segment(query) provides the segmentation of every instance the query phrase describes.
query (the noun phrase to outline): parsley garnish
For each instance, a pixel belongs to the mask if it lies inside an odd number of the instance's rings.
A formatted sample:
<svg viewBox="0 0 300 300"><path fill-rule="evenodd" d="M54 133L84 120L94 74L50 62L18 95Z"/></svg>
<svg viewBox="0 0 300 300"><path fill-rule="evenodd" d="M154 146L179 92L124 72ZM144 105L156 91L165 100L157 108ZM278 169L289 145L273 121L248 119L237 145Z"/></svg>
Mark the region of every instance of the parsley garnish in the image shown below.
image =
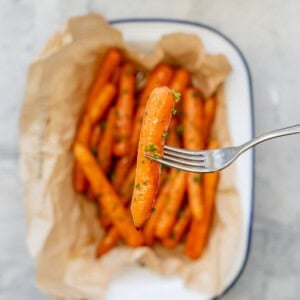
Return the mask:
<svg viewBox="0 0 300 300"><path fill-rule="evenodd" d="M199 176L195 176L193 177L193 181L196 183L201 183L202 181L202 179L200 175Z"/></svg>
<svg viewBox="0 0 300 300"><path fill-rule="evenodd" d="M200 93L197 91L195 92L194 92L192 96L194 97L192 98L199 98L200 97Z"/></svg>
<svg viewBox="0 0 300 300"><path fill-rule="evenodd" d="M152 206L151 211L153 214L156 210L156 208L154 207L153 208Z"/></svg>
<svg viewBox="0 0 300 300"><path fill-rule="evenodd" d="M95 156L97 156L98 150L96 147L93 147L91 150L92 154Z"/></svg>
<svg viewBox="0 0 300 300"><path fill-rule="evenodd" d="M175 102L179 102L181 97L181 94L180 93L173 90L172 91L172 92Z"/></svg>
<svg viewBox="0 0 300 300"><path fill-rule="evenodd" d="M151 151L152 152L156 151L158 148L155 144L149 144L145 147L145 151L147 152Z"/></svg>
<svg viewBox="0 0 300 300"><path fill-rule="evenodd" d="M180 135L182 135L184 128L185 127L181 124L176 127L176 132Z"/></svg>
<svg viewBox="0 0 300 300"><path fill-rule="evenodd" d="M167 131L168 130L164 131L162 136L164 139L168 136L169 132Z"/></svg>
<svg viewBox="0 0 300 300"><path fill-rule="evenodd" d="M171 111L172 115L176 115L177 111L175 108L172 108Z"/></svg>
<svg viewBox="0 0 300 300"><path fill-rule="evenodd" d="M136 189L140 189L140 183L137 183L135 186Z"/></svg>

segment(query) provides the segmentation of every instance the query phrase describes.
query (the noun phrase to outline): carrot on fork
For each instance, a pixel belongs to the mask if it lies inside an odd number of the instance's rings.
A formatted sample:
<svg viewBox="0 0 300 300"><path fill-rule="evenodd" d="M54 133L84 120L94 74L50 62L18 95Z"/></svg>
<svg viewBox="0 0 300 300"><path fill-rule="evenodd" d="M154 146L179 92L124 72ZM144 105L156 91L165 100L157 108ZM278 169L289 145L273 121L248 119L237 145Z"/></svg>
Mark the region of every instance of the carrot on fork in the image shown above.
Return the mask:
<svg viewBox="0 0 300 300"><path fill-rule="evenodd" d="M103 87L109 80L112 76L120 63L121 59L121 52L115 49L110 49L106 54L99 68L99 71L90 91L88 99L86 106L86 110L90 110L97 98L100 91Z"/></svg>
<svg viewBox="0 0 300 300"><path fill-rule="evenodd" d="M191 150L197 150L204 149L204 136L203 132L204 126L203 103L202 99L198 90L194 88L189 88L184 92L183 103L183 111L184 115L183 122L183 136L184 148ZM201 182L202 178L200 174L188 173L187 181L188 199L192 215L199 220L203 217L203 188Z"/></svg>
<svg viewBox="0 0 300 300"><path fill-rule="evenodd" d="M151 93L154 88L161 87L169 84L171 80L173 73L172 68L165 64L160 64L156 66L149 76L148 80L139 98L138 108L134 119L133 126L130 151L132 156L135 157L139 141L141 127L146 104L149 97Z"/></svg>
<svg viewBox="0 0 300 300"><path fill-rule="evenodd" d="M135 228L130 215L122 203L121 199L120 199L109 182L93 156L87 148L79 144L75 144L74 149L74 154L85 174L98 198L100 205L106 212L117 229L120 235L126 242L130 246L134 247L142 245L144 241L142 233Z"/></svg>
<svg viewBox="0 0 300 300"><path fill-rule="evenodd" d="M155 157L162 155L167 131L174 110L175 102L175 98L171 90L166 87L161 87L153 90L147 103L144 115L142 127L140 135L136 169L135 186L131 203L131 212L135 226L138 227L142 227L151 214L151 211L159 185L160 164L145 157L145 154L151 155Z"/></svg>
<svg viewBox="0 0 300 300"><path fill-rule="evenodd" d="M210 230L214 212L215 201L217 190L217 186L219 179L219 172L210 173L204 174L203 178L204 192L204 213L203 217L200 221L194 218L189 231L187 237L185 252L187 256L193 259L199 258L203 253L204 250L207 243L209 232ZM209 143L209 149L218 148L218 143L214 140Z"/></svg>
<svg viewBox="0 0 300 300"><path fill-rule="evenodd" d="M119 94L116 105L117 116L116 117L116 133L114 149L114 154L117 156L122 156L127 154L129 150L129 139L131 131L132 123L132 119L134 104L135 82L135 72L134 67L132 63L127 63L122 66L119 84Z"/></svg>
<svg viewBox="0 0 300 300"><path fill-rule="evenodd" d="M98 147L97 156L98 161L100 165L105 173L108 172L112 162L113 139L115 120L116 116L114 107L112 107L109 112L108 115L103 135Z"/></svg>

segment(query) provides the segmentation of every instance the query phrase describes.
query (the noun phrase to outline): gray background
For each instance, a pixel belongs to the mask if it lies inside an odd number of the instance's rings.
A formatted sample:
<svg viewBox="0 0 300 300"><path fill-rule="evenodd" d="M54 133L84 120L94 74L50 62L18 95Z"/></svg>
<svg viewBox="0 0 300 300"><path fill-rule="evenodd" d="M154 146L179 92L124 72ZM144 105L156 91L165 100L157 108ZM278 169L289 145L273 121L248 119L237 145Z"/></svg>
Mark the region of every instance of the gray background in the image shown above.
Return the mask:
<svg viewBox="0 0 300 300"><path fill-rule="evenodd" d="M36 288L34 282L34 264L28 254L25 243L25 228L20 177L18 171L18 118L23 95L27 68L50 34L61 26L69 16L93 12L101 13L108 19L128 17L165 17L186 19L208 24L224 32L241 48L249 63L253 75L255 107L255 126L257 134L286 125L300 123L300 2L296 0L285 1L257 0L253 1L231 0L226 1L192 0L179 1L169 0L135 1L75 0L0 0L0 299L47 299ZM300 296L300 239L299 235L300 221L299 185L300 151L300 136L295 136L267 143L257 148L254 232L251 254L245 271L238 283L223 299L240 300L256 299L277 300L298 300Z"/></svg>

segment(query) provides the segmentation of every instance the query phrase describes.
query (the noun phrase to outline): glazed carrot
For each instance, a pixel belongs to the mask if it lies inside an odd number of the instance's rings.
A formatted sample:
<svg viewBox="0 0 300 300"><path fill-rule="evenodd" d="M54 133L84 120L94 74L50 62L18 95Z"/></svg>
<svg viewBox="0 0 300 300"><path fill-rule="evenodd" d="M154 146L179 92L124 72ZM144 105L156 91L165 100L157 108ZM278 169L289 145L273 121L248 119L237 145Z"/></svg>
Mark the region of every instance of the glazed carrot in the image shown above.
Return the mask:
<svg viewBox="0 0 300 300"><path fill-rule="evenodd" d="M140 137L138 151L136 173L135 182L135 186L131 203L131 211L134 223L136 227L141 227L143 225L150 215L151 211L159 185L160 164L145 157L145 153L155 157L162 155L166 134L173 112L174 112L175 100L174 96L170 89L166 87L161 87L153 90L146 105Z"/></svg>
<svg viewBox="0 0 300 300"><path fill-rule="evenodd" d="M107 83L114 73L121 60L121 54L118 50L114 49L110 49L106 54L99 68L99 71L90 91L88 99L86 106L86 110L90 110L91 107L94 106L94 102L97 98L99 93L105 84Z"/></svg>
<svg viewBox="0 0 300 300"><path fill-rule="evenodd" d="M176 130L176 129L178 125L178 119L174 117L173 117L170 123L170 124L167 137L166 140L166 144L170 146L176 147L180 147L181 146L180 139Z"/></svg>
<svg viewBox="0 0 300 300"><path fill-rule="evenodd" d="M128 155L129 156L124 156L118 159L115 165L114 171L113 173L112 182L113 186L117 189L119 189L126 177L133 162L133 159Z"/></svg>
<svg viewBox="0 0 300 300"><path fill-rule="evenodd" d="M93 106L91 106L87 112L87 115L91 123L94 124L101 119L108 108L111 104L113 100L116 93L116 87L112 84L108 83L103 86L103 87L99 93L93 104Z"/></svg>
<svg viewBox="0 0 300 300"><path fill-rule="evenodd" d="M113 137L114 128L116 115L115 112L115 108L113 107L109 111L104 132L99 144L98 149L97 155L98 161L104 172L108 171L111 165L112 161Z"/></svg>
<svg viewBox="0 0 300 300"><path fill-rule="evenodd" d="M117 100L116 109L117 113L116 120L116 136L114 148L114 154L117 156L122 156L127 154L129 150L129 139L131 131L132 124L132 120L134 104L135 82L135 72L133 64L127 63L123 66L122 66L119 84L119 95Z"/></svg>
<svg viewBox="0 0 300 300"><path fill-rule="evenodd" d="M95 198L96 198L94 193L91 187L92 186L89 186L86 193L86 197L90 200L95 200Z"/></svg>
<svg viewBox="0 0 300 300"><path fill-rule="evenodd" d="M111 250L118 242L120 240L120 236L118 231L116 227L112 227L107 231L100 242L98 246L97 251L96 257L99 257Z"/></svg>
<svg viewBox="0 0 300 300"><path fill-rule="evenodd" d="M189 88L184 92L183 103L183 111L184 115L183 122L183 136L184 148L192 150L199 150L204 148L204 136L203 131L204 127L203 108L203 102L201 98L200 93L194 88ZM188 173L188 181L187 185L188 189L188 199L190 207L192 214L196 219L200 220L203 215L203 191L201 183L201 176L193 173Z"/></svg>
<svg viewBox="0 0 300 300"><path fill-rule="evenodd" d="M188 233L187 238L185 252L187 256L193 259L199 258L202 254L206 246L214 212L214 207L217 189L217 185L219 180L219 171L214 173L208 173L203 176L204 194L204 216L200 221L195 219L192 220L191 228ZM209 149L217 148L218 146L217 141L212 141L209 146Z"/></svg>
<svg viewBox="0 0 300 300"><path fill-rule="evenodd" d="M169 178L162 186L159 191L157 199L153 208L151 216L150 216L145 225L143 229L144 236L146 244L146 245L151 246L153 245L154 239L154 234L155 226L160 217L161 214L169 198L168 197L169 190L171 189L171 182Z"/></svg>
<svg viewBox="0 0 300 300"><path fill-rule="evenodd" d="M173 90L179 93L184 93L182 92L186 89L190 82L190 73L186 70L182 68L178 69L174 72L174 75L169 87Z"/></svg>
<svg viewBox="0 0 300 300"><path fill-rule="evenodd" d="M163 211L162 211L159 219L156 224L155 229L155 235L161 239L167 238L171 231L176 221L177 215L183 201L186 189L186 181L187 173L185 172L179 171L173 168L171 172L177 173L173 175L171 187L168 194L168 200L165 206Z"/></svg>
<svg viewBox="0 0 300 300"><path fill-rule="evenodd" d="M132 134L130 152L131 150L131 155L135 156L137 149L139 141L141 127L146 104L151 92L155 88L167 85L170 83L173 74L173 70L168 66L164 64L160 64L153 70L149 76L148 80L145 87L142 92L139 98L139 102L136 114L134 119L133 126L133 130Z"/></svg>
<svg viewBox="0 0 300 300"><path fill-rule="evenodd" d="M120 77L121 72L121 68L122 67L118 66L113 73L111 80L111 84L112 83L116 85L118 84Z"/></svg>
<svg viewBox="0 0 300 300"><path fill-rule="evenodd" d="M210 136L212 125L215 117L217 104L217 101L215 97L210 97L205 100L204 108L205 122L205 141L208 141Z"/></svg>
<svg viewBox="0 0 300 300"><path fill-rule="evenodd" d="M191 220L191 215L190 210L188 206L186 206L179 214L178 219L168 237L162 240L161 242L164 247L168 248L172 248L176 247L182 238Z"/></svg>
<svg viewBox="0 0 300 300"><path fill-rule="evenodd" d="M106 211L102 209L101 212L100 216L99 217L99 221L102 228L107 229L111 227L112 225L111 219L110 218L106 212Z"/></svg>
<svg viewBox="0 0 300 300"><path fill-rule="evenodd" d="M94 157L87 148L79 144L75 144L74 151L75 156L83 170L92 187L94 191L98 196L98 200L101 206L108 215L117 229L121 237L125 240L127 244L133 247L140 246L143 242L143 237L142 233L137 230L134 226L132 219L129 213L123 205L121 200L114 190L101 169L98 165Z"/></svg>
<svg viewBox="0 0 300 300"><path fill-rule="evenodd" d="M98 125L96 125L92 130L90 141L89 145L92 152L95 156L97 155L98 147L100 139L101 133L101 127Z"/></svg>
<svg viewBox="0 0 300 300"><path fill-rule="evenodd" d="M76 192L80 193L84 193L88 188L88 182L83 173L82 169L76 160L74 161L73 174L73 185Z"/></svg>
<svg viewBox="0 0 300 300"><path fill-rule="evenodd" d="M131 198L133 190L135 178L136 168L135 164L131 169L123 184L122 185L120 192L120 196L124 204L128 204Z"/></svg>

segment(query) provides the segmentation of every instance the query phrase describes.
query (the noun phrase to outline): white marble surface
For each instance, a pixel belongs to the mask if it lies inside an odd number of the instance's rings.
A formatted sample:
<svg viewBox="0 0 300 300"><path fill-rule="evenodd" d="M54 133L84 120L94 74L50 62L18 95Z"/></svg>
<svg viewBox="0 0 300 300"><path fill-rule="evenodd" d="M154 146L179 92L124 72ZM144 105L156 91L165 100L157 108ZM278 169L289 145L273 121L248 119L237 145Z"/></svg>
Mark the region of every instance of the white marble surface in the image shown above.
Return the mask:
<svg viewBox="0 0 300 300"><path fill-rule="evenodd" d="M34 266L25 246L25 227L20 178L18 171L18 118L24 90L27 67L52 32L60 27L69 16L93 12L102 13L107 19L130 17L166 17L186 19L206 23L224 32L236 42L244 53L250 65L253 77L255 105L255 122L257 134L275 128L300 122L299 112L300 108L300 2L296 0L255 0L250 1L232 0L223 1L211 0L151 0L116 1L94 0L0 0L0 192L0 299L48 299L36 289L34 282ZM257 149L255 209L252 250L245 272L237 284L223 299L234 300L298 300L300 296L300 199L299 195L300 137L296 136L261 145Z"/></svg>

